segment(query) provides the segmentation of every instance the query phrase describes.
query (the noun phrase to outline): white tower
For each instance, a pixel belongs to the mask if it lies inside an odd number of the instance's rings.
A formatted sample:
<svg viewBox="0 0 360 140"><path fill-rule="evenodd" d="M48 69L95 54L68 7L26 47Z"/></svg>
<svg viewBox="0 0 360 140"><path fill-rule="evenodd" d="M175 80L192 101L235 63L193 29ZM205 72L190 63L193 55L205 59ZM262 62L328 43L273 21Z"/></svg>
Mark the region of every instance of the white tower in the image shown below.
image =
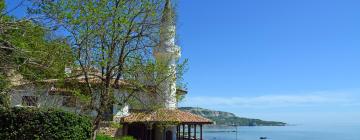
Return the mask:
<svg viewBox="0 0 360 140"><path fill-rule="evenodd" d="M169 78L160 84L160 87L159 87L161 94L164 97L160 97L164 103L165 107L169 109L175 109L177 104L176 95L176 77L175 73L176 69L176 62L180 56L180 49L175 43L176 29L173 16L174 16L174 13L170 0L166 0L166 1L161 21L160 34L160 45L154 49L154 55L155 57L157 62L162 64L168 66L170 70L170 73L173 73Z"/></svg>

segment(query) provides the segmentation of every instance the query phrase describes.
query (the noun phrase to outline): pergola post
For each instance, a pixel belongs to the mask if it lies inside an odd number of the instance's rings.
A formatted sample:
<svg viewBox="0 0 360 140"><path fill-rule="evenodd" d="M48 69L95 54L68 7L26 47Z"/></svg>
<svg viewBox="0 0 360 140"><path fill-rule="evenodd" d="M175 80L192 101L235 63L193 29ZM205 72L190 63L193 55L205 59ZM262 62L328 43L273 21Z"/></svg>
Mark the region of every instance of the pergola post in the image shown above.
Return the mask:
<svg viewBox="0 0 360 140"><path fill-rule="evenodd" d="M196 124L194 124L194 136L195 140L197 139L196 134Z"/></svg>
<svg viewBox="0 0 360 140"><path fill-rule="evenodd" d="M183 132L182 130L183 135L182 138L184 140L185 134L185 124L182 124L183 130L182 128Z"/></svg>
<svg viewBox="0 0 360 140"><path fill-rule="evenodd" d="M191 126L192 125L188 124L188 140L192 139L191 138Z"/></svg>
<svg viewBox="0 0 360 140"><path fill-rule="evenodd" d="M202 135L202 124L200 124L200 140L203 140Z"/></svg>
<svg viewBox="0 0 360 140"><path fill-rule="evenodd" d="M152 132L154 123L153 125L153 123L149 123L148 125L147 123L147 127L145 133L145 134L147 138L145 139L152 140Z"/></svg>
<svg viewBox="0 0 360 140"><path fill-rule="evenodd" d="M177 140L180 140L180 135L181 129L179 124L177 127Z"/></svg>
<svg viewBox="0 0 360 140"><path fill-rule="evenodd" d="M178 140L179 127L180 126L176 126L176 140Z"/></svg>

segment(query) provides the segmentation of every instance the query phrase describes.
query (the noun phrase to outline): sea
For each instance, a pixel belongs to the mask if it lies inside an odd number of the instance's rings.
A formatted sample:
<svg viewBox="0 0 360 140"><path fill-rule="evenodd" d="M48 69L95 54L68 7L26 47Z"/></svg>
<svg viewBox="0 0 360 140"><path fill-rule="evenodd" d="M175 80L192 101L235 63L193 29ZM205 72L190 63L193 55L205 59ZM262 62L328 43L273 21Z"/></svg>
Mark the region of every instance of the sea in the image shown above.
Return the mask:
<svg viewBox="0 0 360 140"><path fill-rule="evenodd" d="M203 130L203 134L204 140L261 140L260 137L266 138L266 140L360 140L360 125L346 124L340 124L336 125L301 125L279 126L264 126L244 127L242 126L238 127L232 126L212 127L208 127Z"/></svg>

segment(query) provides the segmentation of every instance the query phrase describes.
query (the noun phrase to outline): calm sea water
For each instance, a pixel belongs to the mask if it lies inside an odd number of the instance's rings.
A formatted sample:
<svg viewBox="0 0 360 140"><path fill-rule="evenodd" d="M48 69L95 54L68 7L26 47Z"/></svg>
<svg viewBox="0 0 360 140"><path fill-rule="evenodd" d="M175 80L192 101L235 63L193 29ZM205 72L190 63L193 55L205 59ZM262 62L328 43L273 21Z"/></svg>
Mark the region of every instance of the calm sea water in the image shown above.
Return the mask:
<svg viewBox="0 0 360 140"><path fill-rule="evenodd" d="M204 139L207 140L258 140L262 137L266 137L270 140L360 140L360 125L327 125L329 126L321 125L298 125L294 126L272 127L237 127L237 133L236 132L236 127L228 127L208 128L204 129ZM236 134L238 135L236 139Z"/></svg>

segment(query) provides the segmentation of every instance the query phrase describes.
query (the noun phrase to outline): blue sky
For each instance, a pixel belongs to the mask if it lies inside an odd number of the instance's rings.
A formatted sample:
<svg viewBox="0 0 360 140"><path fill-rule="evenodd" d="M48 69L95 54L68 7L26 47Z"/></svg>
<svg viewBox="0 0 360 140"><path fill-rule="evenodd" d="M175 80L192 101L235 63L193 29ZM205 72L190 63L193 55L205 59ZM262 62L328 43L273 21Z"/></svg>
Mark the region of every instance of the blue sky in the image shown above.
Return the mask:
<svg viewBox="0 0 360 140"><path fill-rule="evenodd" d="M189 70L185 78L188 83L189 93L182 106L196 106L233 112L240 116L252 117L273 120L282 120L292 123L310 123L318 121L323 123L346 122L351 122L360 117L360 54L360 11L358 7L360 1L339 0L335 1L328 0L204 0L178 0L179 43L183 48L183 57L189 58Z"/></svg>
<svg viewBox="0 0 360 140"><path fill-rule="evenodd" d="M296 124L309 123L349 123L359 121L353 118L360 118L360 11L358 7L360 1L351 0L222 0L177 0L178 17L178 27L179 45L183 48L182 57L189 59L189 70L185 76L189 92L186 98L180 105L185 106L194 106L232 112L240 116L258 118L268 120L278 120ZM24 15L24 11L20 9L11 13L19 16ZM11 7L15 1L7 0Z"/></svg>

